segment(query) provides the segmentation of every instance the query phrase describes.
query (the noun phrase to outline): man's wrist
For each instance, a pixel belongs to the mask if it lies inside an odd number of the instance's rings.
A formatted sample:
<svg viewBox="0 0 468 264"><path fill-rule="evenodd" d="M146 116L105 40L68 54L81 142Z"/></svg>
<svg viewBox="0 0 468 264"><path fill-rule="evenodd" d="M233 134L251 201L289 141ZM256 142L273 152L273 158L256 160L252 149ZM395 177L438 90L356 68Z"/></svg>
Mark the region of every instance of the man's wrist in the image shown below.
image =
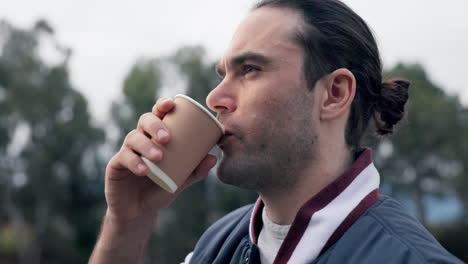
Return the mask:
<svg viewBox="0 0 468 264"><path fill-rule="evenodd" d="M149 238L157 216L157 212L147 214L129 221L122 221L106 211L106 214L104 218L98 242L91 258L90 263L117 263L111 261L118 261L122 263L127 263L127 259L131 263L142 263ZM105 262L99 261L105 259Z"/></svg>
<svg viewBox="0 0 468 264"><path fill-rule="evenodd" d="M121 241L124 240L128 240L137 242L142 240L145 241L148 239L151 233L153 225L157 216L157 212L152 212L131 220L129 221L123 221L117 217L113 215L107 210L103 221L102 234L100 235L104 235L103 239L109 238L109 241L104 241L110 245L114 244L118 247L119 242L122 242L127 245L127 241Z"/></svg>
<svg viewBox="0 0 468 264"><path fill-rule="evenodd" d="M103 219L103 226L106 225L113 230L120 231L125 231L130 228L135 228L140 229L149 228L153 225L159 211L149 212L138 217L131 219L124 219L113 214L107 208L105 215Z"/></svg>

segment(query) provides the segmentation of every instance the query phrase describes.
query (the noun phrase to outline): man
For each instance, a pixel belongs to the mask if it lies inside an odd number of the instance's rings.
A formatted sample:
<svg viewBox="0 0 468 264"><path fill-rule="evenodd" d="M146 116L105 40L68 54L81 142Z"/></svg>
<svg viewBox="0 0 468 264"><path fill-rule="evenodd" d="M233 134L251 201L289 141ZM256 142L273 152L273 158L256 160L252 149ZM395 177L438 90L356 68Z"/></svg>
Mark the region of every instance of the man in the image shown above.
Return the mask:
<svg viewBox="0 0 468 264"><path fill-rule="evenodd" d="M394 200L379 194L379 175L372 163L371 151L360 147L359 142L373 117L379 135L391 133L395 124L403 117L409 83L402 80L382 81L379 53L373 36L364 21L339 0L266 0L259 3L238 28L226 53L216 69L223 81L208 95L207 102L225 128L227 133L218 143L224 154L218 168L218 175L222 182L257 191L260 196L256 204L241 208L229 214L210 227L200 239L193 252L186 257L185 263L458 263L457 259L444 250L429 233ZM142 115L135 130L128 134L120 151L112 158L107 167L105 192L108 206L99 239L90 260L91 263L143 263L146 243L159 210L169 205L177 195L168 194L145 177L148 171L141 159L140 155L156 162L164 155L154 142L165 144L170 141L170 133L161 121L165 114L175 108L172 100L160 98L150 113ZM208 170L216 164L216 158L208 154L181 189L207 176Z"/></svg>

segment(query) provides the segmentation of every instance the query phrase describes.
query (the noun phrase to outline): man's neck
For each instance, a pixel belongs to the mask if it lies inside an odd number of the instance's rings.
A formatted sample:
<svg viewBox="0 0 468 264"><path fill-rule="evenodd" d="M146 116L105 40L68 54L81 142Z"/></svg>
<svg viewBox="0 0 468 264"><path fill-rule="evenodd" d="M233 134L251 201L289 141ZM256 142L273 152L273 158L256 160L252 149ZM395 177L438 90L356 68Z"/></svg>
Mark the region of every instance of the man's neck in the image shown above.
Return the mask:
<svg viewBox="0 0 468 264"><path fill-rule="evenodd" d="M321 191L325 187L337 178L350 167L353 161L353 154L347 150L341 153L333 153L332 159L327 155L323 155L310 166L298 173L298 180L295 185L288 189L277 190L268 192L261 192L260 195L267 209L267 215L272 222L281 225L287 225L292 224L297 213L302 206L311 198Z"/></svg>

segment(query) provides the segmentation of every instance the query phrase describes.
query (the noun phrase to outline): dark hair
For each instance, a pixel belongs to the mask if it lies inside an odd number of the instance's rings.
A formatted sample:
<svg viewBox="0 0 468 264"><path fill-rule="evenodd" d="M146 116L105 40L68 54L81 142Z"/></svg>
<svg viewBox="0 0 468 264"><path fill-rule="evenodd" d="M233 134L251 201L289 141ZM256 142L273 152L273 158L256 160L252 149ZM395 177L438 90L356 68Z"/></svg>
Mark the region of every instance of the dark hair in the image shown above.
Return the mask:
<svg viewBox="0 0 468 264"><path fill-rule="evenodd" d="M269 7L288 8L299 11L302 15L304 22L295 33L295 40L303 47L305 54L303 65L304 73L309 87L313 87L319 79L339 68L346 68L354 74L357 85L355 97L352 103L346 130L346 141L348 145L355 149L359 147L360 141L368 126L370 118L374 117L377 135L391 134L395 125L403 118L405 111L404 107L408 98L409 81L394 79L382 83L382 67L377 44L371 31L363 19L342 2L338 0L262 0L253 8Z"/></svg>

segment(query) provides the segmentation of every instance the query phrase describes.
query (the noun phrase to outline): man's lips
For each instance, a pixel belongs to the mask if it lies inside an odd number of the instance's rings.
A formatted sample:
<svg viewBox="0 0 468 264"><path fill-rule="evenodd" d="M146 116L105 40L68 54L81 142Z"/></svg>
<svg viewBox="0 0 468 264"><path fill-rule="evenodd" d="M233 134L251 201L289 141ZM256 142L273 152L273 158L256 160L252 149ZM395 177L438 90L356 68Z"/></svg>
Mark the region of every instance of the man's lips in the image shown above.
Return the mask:
<svg viewBox="0 0 468 264"><path fill-rule="evenodd" d="M221 149L226 142L226 140L232 136L234 135L230 132L231 131L225 130L225 132L223 136L221 137L217 143L217 144Z"/></svg>

